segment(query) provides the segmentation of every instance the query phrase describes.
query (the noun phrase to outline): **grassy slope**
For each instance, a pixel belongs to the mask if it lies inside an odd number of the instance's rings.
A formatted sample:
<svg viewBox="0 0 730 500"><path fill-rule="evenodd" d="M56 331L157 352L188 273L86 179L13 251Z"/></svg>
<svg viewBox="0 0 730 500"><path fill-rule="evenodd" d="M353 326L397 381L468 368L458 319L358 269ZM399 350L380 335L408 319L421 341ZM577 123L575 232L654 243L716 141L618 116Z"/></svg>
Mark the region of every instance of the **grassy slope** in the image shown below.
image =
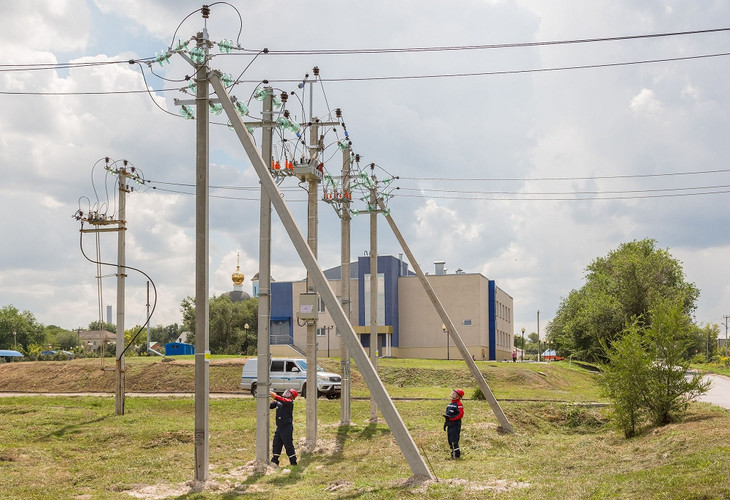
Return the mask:
<svg viewBox="0 0 730 500"><path fill-rule="evenodd" d="M549 364L476 362L497 399L525 399L598 400L599 396L592 375L574 364L562 363ZM105 359L103 368L99 359L80 359L69 361L21 362L0 364L0 391L65 392L114 392L114 360ZM463 387L468 398L477 387L464 361L380 359L377 370L393 397L447 397L453 387ZM127 392L194 392L194 359L183 355L165 363L159 358L127 358L125 386ZM215 358L211 361L209 373L211 392L240 392L240 373L246 358ZM356 397L367 397L370 393L354 365L352 395ZM324 368L335 372L339 371L339 359L332 358L318 361Z"/></svg>
<svg viewBox="0 0 730 500"><path fill-rule="evenodd" d="M130 492L148 498L314 498L636 498L730 498L730 478L724 473L730 454L730 413L704 404L693 404L685 421L647 432L629 441L606 427L606 409L552 402L511 401L515 398L585 400L597 399L593 374L562 363L548 365L499 363L479 363L516 433L502 436L496 432L496 420L487 403L468 399L462 439L463 461L449 461L446 440L440 424L446 395L452 385L474 386L455 361L380 360L379 370L392 396L418 391L420 396L444 398L436 401L395 401L396 407L439 482L420 487L403 486L411 472L385 424L367 424L368 401L353 401L353 426L339 427L339 401L319 400L318 449L313 453L300 453L300 465L288 474L281 470L257 476L248 464L255 456L255 403L253 399L210 399L210 478L206 490L195 494L187 483L193 476L194 398L127 398L125 416L114 416L114 398L82 397L0 397L0 488L5 498L130 498ZM127 364L131 374L140 369L140 387L170 387L188 383L194 368L188 363L133 360ZM61 368L51 370L49 363L38 363L52 380L56 391L74 384L58 380L86 363L60 363ZM241 362L215 359L211 366L211 389L216 370L238 380ZM305 432L305 404L301 400L295 408L295 442L300 450ZM0 384L9 385L7 378L28 363L12 363L13 369L0 364ZM87 376L85 387L114 374L102 372L96 365ZM325 360L321 364L336 370L339 360ZM366 391L356 376L353 392ZM37 374L31 378L37 384L46 377Z"/></svg>

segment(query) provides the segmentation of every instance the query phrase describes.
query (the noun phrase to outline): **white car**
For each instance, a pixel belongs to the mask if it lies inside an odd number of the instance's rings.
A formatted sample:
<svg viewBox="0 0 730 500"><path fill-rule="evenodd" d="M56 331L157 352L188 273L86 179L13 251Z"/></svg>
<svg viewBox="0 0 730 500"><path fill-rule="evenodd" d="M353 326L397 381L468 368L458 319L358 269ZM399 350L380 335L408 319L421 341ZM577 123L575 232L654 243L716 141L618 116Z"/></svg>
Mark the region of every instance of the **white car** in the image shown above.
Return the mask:
<svg viewBox="0 0 730 500"><path fill-rule="evenodd" d="M287 389L295 389L301 396L306 397L307 363L305 359L295 358L272 358L270 368L270 390L280 394ZM321 367L317 365L317 379L318 397L323 395L330 399L340 398L341 393L341 376L337 374L323 371ZM257 366L258 358L251 358L245 364L242 371L240 388L255 396L258 384L257 377Z"/></svg>

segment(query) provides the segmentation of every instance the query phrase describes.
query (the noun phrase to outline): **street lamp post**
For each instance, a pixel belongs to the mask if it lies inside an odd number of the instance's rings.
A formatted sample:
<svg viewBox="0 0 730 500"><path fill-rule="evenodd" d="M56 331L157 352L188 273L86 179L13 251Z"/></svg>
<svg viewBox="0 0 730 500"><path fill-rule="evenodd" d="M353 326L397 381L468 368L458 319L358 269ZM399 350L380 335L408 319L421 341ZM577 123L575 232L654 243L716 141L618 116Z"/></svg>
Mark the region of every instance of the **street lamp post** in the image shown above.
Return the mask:
<svg viewBox="0 0 730 500"><path fill-rule="evenodd" d="M251 326L247 323L245 323L244 326L245 335L244 344L246 347L246 352L241 353L245 355L247 354L248 346L248 331L250 327Z"/></svg>
<svg viewBox="0 0 730 500"><path fill-rule="evenodd" d="M15 331L13 331L14 341L14 349L18 350L17 349L17 332Z"/></svg>
<svg viewBox="0 0 730 500"><path fill-rule="evenodd" d="M326 327L327 331L327 356L329 359L330 355L330 330L334 327L330 326L328 326Z"/></svg>
<svg viewBox="0 0 730 500"><path fill-rule="evenodd" d="M448 330L444 324L442 324L442 330L446 335L447 358L447 360L450 360L450 346Z"/></svg>

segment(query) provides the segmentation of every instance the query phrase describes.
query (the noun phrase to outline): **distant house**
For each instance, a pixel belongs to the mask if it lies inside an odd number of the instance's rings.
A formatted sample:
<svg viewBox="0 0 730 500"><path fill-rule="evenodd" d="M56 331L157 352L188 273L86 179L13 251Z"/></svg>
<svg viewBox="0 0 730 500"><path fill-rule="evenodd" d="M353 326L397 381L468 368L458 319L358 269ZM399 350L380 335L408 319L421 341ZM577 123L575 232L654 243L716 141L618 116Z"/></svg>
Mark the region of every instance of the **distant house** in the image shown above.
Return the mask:
<svg viewBox="0 0 730 500"><path fill-rule="evenodd" d="M103 330L94 330L92 331L80 331L78 334L79 341L85 350L96 351L104 344L107 346L116 346L116 334Z"/></svg>

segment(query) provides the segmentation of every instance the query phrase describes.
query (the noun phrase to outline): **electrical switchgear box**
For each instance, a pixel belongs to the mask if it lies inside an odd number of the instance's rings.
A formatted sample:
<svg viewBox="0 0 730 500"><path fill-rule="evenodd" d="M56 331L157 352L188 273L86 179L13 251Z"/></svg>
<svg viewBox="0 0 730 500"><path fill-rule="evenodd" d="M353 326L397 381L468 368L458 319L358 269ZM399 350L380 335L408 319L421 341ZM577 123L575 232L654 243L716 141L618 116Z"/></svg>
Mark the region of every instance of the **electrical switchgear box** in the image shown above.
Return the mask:
<svg viewBox="0 0 730 500"><path fill-rule="evenodd" d="M313 292L306 292L300 294L299 306L297 314L297 318L301 320L318 320L318 294Z"/></svg>

